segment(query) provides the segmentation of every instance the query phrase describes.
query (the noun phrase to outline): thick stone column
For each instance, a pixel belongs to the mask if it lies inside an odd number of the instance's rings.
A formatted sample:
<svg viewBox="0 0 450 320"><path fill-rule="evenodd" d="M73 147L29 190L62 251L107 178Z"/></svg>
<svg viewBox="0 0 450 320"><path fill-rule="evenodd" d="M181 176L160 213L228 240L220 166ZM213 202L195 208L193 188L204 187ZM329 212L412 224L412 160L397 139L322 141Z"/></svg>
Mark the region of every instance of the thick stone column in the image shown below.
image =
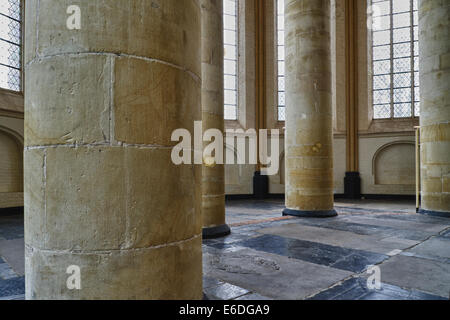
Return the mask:
<svg viewBox="0 0 450 320"><path fill-rule="evenodd" d="M287 108L286 123L286 208L283 213L287 215L310 217L327 217L336 215L333 205L333 167L332 144L331 66L330 51L330 0L287 0L285 4L286 60L286 104Z"/></svg>
<svg viewBox="0 0 450 320"><path fill-rule="evenodd" d="M74 2L67 0L27 1L26 11L25 158L25 231L26 255L26 299L202 299L202 266L200 193L197 189L201 172L190 165L175 166L171 160L171 151L176 142L171 142L171 132L178 128L186 128L192 132L194 120L200 120L201 79L200 74L200 7L197 0L132 1L126 0L105 1L101 0L77 1L81 14L81 30L70 30L66 27L67 9ZM70 290L66 284L70 272L80 270L81 288Z"/></svg>
<svg viewBox="0 0 450 320"><path fill-rule="evenodd" d="M223 31L223 0L201 0L202 53L202 111L203 131L210 129L217 129L224 133L224 60ZM202 166L202 198L203 234L203 238L212 238L224 236L230 234L230 229L225 221L225 188L224 165L212 163L208 159L204 159L208 164Z"/></svg>
<svg viewBox="0 0 450 320"><path fill-rule="evenodd" d="M422 213L450 217L450 90L450 2L446 0L419 0L420 81L421 103L420 125L421 129L421 157Z"/></svg>

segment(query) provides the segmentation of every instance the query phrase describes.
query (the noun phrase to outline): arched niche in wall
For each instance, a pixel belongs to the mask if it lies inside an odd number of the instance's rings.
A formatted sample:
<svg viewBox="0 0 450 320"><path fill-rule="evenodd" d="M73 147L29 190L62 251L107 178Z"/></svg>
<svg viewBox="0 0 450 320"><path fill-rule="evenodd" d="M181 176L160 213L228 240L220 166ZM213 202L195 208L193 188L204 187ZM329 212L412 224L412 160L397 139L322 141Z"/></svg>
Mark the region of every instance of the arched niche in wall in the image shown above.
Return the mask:
<svg viewBox="0 0 450 320"><path fill-rule="evenodd" d="M415 185L415 144L411 141L397 141L385 145L378 149L373 158L373 169L374 183L377 185Z"/></svg>
<svg viewBox="0 0 450 320"><path fill-rule="evenodd" d="M23 139L17 132L0 125L0 193L14 193L23 192Z"/></svg>

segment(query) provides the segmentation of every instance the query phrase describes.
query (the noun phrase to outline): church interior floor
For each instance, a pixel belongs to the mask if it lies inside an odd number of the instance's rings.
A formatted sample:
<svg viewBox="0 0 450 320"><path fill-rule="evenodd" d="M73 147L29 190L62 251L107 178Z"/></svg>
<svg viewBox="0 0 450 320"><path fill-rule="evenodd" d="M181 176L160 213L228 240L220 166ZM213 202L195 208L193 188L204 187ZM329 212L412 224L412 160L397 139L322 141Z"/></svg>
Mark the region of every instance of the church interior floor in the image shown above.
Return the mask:
<svg viewBox="0 0 450 320"><path fill-rule="evenodd" d="M205 297L211 300L317 299L322 300L409 300L450 299L450 219L419 215L415 213L414 203L409 201L362 200L358 201L337 200L336 205L339 217L325 219L282 217L283 200L232 200L227 202L226 216L233 233L223 238L203 241L203 282ZM11 212L0 214L0 299L24 299L24 271L23 214ZM375 274L380 274L381 288L368 287Z"/></svg>
<svg viewBox="0 0 450 320"><path fill-rule="evenodd" d="M408 201L363 200L357 201L337 200L336 207L339 217L325 219L282 217L283 200L262 201L237 200L227 202L227 223L231 226L232 234L227 237L203 242L204 293L210 299L265 299L374 300L404 300L449 299L450 291L450 220L415 214L414 202ZM372 265L378 267L382 288L373 288L367 284L373 273Z"/></svg>

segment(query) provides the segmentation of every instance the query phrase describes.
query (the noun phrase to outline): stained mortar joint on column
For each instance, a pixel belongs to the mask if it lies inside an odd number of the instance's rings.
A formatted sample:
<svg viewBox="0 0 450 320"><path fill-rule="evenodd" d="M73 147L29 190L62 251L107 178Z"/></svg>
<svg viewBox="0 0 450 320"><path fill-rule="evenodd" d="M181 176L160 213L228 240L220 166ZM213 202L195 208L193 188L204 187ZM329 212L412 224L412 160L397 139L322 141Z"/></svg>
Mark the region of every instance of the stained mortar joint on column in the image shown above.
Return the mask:
<svg viewBox="0 0 450 320"><path fill-rule="evenodd" d="M28 62L25 66L27 67L32 64L38 62L49 60L56 57L77 57L88 56L92 55L97 56L122 57L131 58L144 61L162 64L185 72L193 78L197 83L201 83L201 77L185 67L180 66L176 64L158 59L122 53L100 52L79 51L79 52L62 53L52 54L44 56L40 56L35 58Z"/></svg>
<svg viewBox="0 0 450 320"><path fill-rule="evenodd" d="M46 189L47 177L47 151L48 150L44 149L43 160L43 188L44 186L43 193L44 211L44 220L46 224L47 222L47 200L46 196L47 192L46 193L47 187Z"/></svg>
<svg viewBox="0 0 450 320"><path fill-rule="evenodd" d="M110 73L111 71L110 80L111 80L110 87L110 105L109 116L110 144L112 145L114 141L115 135L115 125L114 104L114 96L115 74L114 70L115 66L115 59L113 55L111 58L110 56L110 69L111 67Z"/></svg>
<svg viewBox="0 0 450 320"><path fill-rule="evenodd" d="M151 246L139 248L127 248L113 249L91 250L75 250L71 249L63 250L52 250L36 247L25 243L25 248L31 252L38 251L43 253L58 254L78 254L82 255L97 254L110 254L116 252L134 252L154 250L169 247L178 246L195 240L202 237L202 233L197 234L190 238L174 242Z"/></svg>
<svg viewBox="0 0 450 320"><path fill-rule="evenodd" d="M205 198L214 198L223 197L224 195L224 193L220 193L222 194L203 194L202 197Z"/></svg>
<svg viewBox="0 0 450 320"><path fill-rule="evenodd" d="M39 40L39 24L40 6L40 0L37 0L36 21L36 33L35 56L38 57L39 57L39 50L38 52L39 44L38 46Z"/></svg>
<svg viewBox="0 0 450 320"><path fill-rule="evenodd" d="M173 148L172 146L168 146L149 144L130 144L124 143L120 141L116 141L112 143L108 141L103 142L95 143L87 143L65 144L46 145L38 146L28 146L24 148L25 151L34 150L45 150L51 148L85 148L108 147L128 147L132 148L151 149L168 149L168 150Z"/></svg>

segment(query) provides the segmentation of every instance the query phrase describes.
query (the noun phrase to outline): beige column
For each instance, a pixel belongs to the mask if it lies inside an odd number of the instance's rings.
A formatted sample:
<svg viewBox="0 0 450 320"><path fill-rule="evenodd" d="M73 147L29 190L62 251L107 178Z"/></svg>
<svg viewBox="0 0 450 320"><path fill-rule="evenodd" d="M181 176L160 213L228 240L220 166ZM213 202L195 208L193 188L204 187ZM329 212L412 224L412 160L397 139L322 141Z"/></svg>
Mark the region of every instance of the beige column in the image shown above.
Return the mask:
<svg viewBox="0 0 450 320"><path fill-rule="evenodd" d="M450 217L450 90L450 2L446 0L419 0L420 81L421 103L420 123L421 129L421 159L422 213Z"/></svg>
<svg viewBox="0 0 450 320"><path fill-rule="evenodd" d="M287 108L286 127L286 208L283 213L286 215L320 217L336 216L333 206L333 168L332 143L331 67L330 50L330 0L286 0L285 5L286 81L286 104Z"/></svg>
<svg viewBox="0 0 450 320"><path fill-rule="evenodd" d="M202 56L202 110L203 132L205 132L209 129L217 129L224 133L224 59L223 32L223 0L201 0ZM204 159L205 165L202 166L202 198L203 234L203 238L212 238L224 236L230 233L230 229L225 221L225 188L224 165L212 163L210 159Z"/></svg>
<svg viewBox="0 0 450 320"><path fill-rule="evenodd" d="M81 29L67 29L67 8L74 3L68 0L27 0L26 12L25 137L25 203L26 299L202 299L202 270L200 193L196 187L200 182L200 171L189 165L175 166L171 160L172 147L178 142L171 142L171 132L179 127L193 131L194 120L200 120L201 79L200 74L200 7L197 0L177 0L149 1L145 0L79 1ZM78 278L81 286L77 291Z"/></svg>

